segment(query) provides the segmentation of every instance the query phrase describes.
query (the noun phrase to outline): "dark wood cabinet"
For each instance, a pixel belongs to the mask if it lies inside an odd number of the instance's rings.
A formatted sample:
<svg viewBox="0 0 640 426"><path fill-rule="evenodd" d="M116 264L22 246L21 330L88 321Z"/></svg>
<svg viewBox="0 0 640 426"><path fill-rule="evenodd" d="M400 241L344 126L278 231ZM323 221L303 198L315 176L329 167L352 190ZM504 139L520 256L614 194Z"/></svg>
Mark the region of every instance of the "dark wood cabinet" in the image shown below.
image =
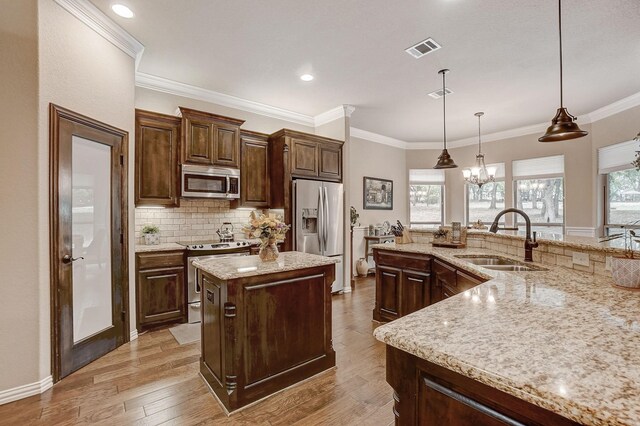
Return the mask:
<svg viewBox="0 0 640 426"><path fill-rule="evenodd" d="M169 207L179 207L179 149L181 130L181 120L177 117L136 109L135 114L135 206L151 205Z"/></svg>
<svg viewBox="0 0 640 426"><path fill-rule="evenodd" d="M318 176L324 179L341 181L342 177L342 147L332 144L325 143L323 144L319 144L318 149L319 149L318 156L319 161L318 170Z"/></svg>
<svg viewBox="0 0 640 426"><path fill-rule="evenodd" d="M181 107L182 120L182 150L181 163L194 164L240 168L240 127L245 121Z"/></svg>
<svg viewBox="0 0 640 426"><path fill-rule="evenodd" d="M394 388L394 411L396 425L454 426L461 425L495 426L508 424L515 425L575 425L579 424L564 417L438 365L434 364L391 346L386 347L387 382Z"/></svg>
<svg viewBox="0 0 640 426"><path fill-rule="evenodd" d="M480 284L486 280L459 269L437 258L427 255L401 252L379 248L374 248L374 259L376 263L376 298L373 313L373 319L377 321L391 321L438 302Z"/></svg>
<svg viewBox="0 0 640 426"><path fill-rule="evenodd" d="M431 257L427 255L393 252L374 248L374 259L376 263L376 298L373 313L373 319L377 321L391 321L428 306L431 302L430 288L431 284Z"/></svg>
<svg viewBox="0 0 640 426"><path fill-rule="evenodd" d="M290 156L291 160L291 174L298 176L303 176L318 177L318 143L314 141L296 138L291 138L290 146L291 152Z"/></svg>
<svg viewBox="0 0 640 426"><path fill-rule="evenodd" d="M269 146L268 135L255 132L241 131L241 164L240 171L241 175L240 180L241 189L240 194L240 199L232 203L232 207L242 207L265 208L270 207L270 169Z"/></svg>
<svg viewBox="0 0 640 426"><path fill-rule="evenodd" d="M136 280L137 328L141 331L159 325L174 322L186 322L187 311L184 255L184 251L160 252L145 252L136 254Z"/></svg>

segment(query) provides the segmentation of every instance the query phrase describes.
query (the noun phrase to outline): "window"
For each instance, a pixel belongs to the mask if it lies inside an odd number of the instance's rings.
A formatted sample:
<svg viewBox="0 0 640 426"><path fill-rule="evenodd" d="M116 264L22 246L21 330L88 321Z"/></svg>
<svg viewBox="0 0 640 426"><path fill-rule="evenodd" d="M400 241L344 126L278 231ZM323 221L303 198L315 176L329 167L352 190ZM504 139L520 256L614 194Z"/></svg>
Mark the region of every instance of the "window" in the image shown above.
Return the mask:
<svg viewBox="0 0 640 426"><path fill-rule="evenodd" d="M409 181L410 225L417 228L424 227L436 227L442 225L444 221L444 211L443 207L444 199L444 171L431 169L411 169L409 172Z"/></svg>
<svg viewBox="0 0 640 426"><path fill-rule="evenodd" d="M516 208L523 210L530 218L533 230L564 234L564 155L548 157L513 161L513 170L514 188ZM520 215L515 215L515 222L518 227L526 224Z"/></svg>
<svg viewBox="0 0 640 426"><path fill-rule="evenodd" d="M505 208L505 184L504 180L505 174L505 167L504 163L490 164L486 166L496 168L495 177L495 182L486 183L481 188L476 185L467 184L466 211L466 220L469 225L479 220L488 225L493 222L497 214ZM502 216L499 223L504 223L506 216Z"/></svg>
<svg viewBox="0 0 640 426"><path fill-rule="evenodd" d="M631 166L629 159L634 157L637 146L634 140L598 149L598 164L599 174L603 176L605 188L604 200L604 231L606 235L619 232L621 226L632 227L640 230L640 223L633 224L640 220L640 171Z"/></svg>

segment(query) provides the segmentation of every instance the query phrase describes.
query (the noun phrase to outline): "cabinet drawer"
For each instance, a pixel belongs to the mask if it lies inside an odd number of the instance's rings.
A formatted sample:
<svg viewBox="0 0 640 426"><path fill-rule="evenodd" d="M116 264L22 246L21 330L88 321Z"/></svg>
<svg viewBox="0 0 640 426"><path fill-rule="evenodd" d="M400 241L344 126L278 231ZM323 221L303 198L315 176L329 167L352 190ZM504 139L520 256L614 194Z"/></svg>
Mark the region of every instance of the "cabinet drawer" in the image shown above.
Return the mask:
<svg viewBox="0 0 640 426"><path fill-rule="evenodd" d="M391 266L402 269L410 269L422 272L431 272L431 257L426 255L400 254L396 252L391 252L380 250L375 250L376 255L375 258L376 264Z"/></svg>
<svg viewBox="0 0 640 426"><path fill-rule="evenodd" d="M457 270L457 278L456 280L457 284L457 288L460 293L474 287L484 282L485 280L475 276Z"/></svg>
<svg viewBox="0 0 640 426"><path fill-rule="evenodd" d="M184 266L184 251L177 251L173 252L159 252L139 253L136 255L137 259L137 266L138 270L177 266Z"/></svg>

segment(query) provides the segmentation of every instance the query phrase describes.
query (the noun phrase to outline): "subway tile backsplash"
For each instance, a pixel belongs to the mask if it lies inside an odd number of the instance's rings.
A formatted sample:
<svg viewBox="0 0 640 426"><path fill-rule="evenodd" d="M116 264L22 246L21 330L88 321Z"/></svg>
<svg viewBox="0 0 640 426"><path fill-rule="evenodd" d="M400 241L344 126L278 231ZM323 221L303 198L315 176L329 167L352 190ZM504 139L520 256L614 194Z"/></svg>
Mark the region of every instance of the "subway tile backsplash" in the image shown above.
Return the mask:
<svg viewBox="0 0 640 426"><path fill-rule="evenodd" d="M140 207L135 209L135 236L137 244L145 244L141 232L142 228L149 223L160 227L160 243L181 242L192 242L218 239L216 232L224 222L231 222L235 232L241 232L241 228L249 221L250 210L230 208L230 202L226 200L193 200L181 199L179 208L148 208Z"/></svg>

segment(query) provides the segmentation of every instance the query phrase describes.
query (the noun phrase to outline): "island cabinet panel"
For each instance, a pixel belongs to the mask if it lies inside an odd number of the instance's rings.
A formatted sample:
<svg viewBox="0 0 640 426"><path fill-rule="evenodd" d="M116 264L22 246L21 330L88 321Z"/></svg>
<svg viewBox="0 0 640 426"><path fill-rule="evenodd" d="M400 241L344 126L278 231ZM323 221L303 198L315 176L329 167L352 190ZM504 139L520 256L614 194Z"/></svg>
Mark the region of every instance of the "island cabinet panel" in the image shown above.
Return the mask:
<svg viewBox="0 0 640 426"><path fill-rule="evenodd" d="M193 164L240 168L240 125L245 121L196 110L180 107L182 118L181 126L182 130L182 147L181 163Z"/></svg>
<svg viewBox="0 0 640 426"><path fill-rule="evenodd" d="M373 313L373 319L377 321L391 321L428 306L431 302L431 257L427 255L394 252L381 249L374 249L374 257L376 264L376 298Z"/></svg>
<svg viewBox="0 0 640 426"><path fill-rule="evenodd" d="M181 122L179 118L152 112L140 110L136 110L135 115L136 126L135 135L135 206L153 205L168 207L179 207L179 153L180 131Z"/></svg>
<svg viewBox="0 0 640 426"><path fill-rule="evenodd" d="M509 425L575 425L579 424L557 414L527 402L477 381L417 357L401 350L387 345L386 361L387 367L387 380L394 390L394 413L396 418L395 425L455 426L462 425L486 426Z"/></svg>
<svg viewBox="0 0 640 426"><path fill-rule="evenodd" d="M224 280L199 269L196 274L203 287L201 296L204 309L202 332L202 345L201 374L227 410L231 412L330 368L335 366L335 353L332 346L331 331L331 286L335 277L335 266L331 264L281 272Z"/></svg>
<svg viewBox="0 0 640 426"><path fill-rule="evenodd" d="M434 274L431 301L435 303L456 294L456 268L438 259L434 259L433 266L433 270Z"/></svg>
<svg viewBox="0 0 640 426"><path fill-rule="evenodd" d="M152 252L136 254L136 296L138 329L142 331L160 325L176 322L186 322L187 317L186 302L186 291L184 257L184 252Z"/></svg>
<svg viewBox="0 0 640 426"><path fill-rule="evenodd" d="M270 168L268 135L253 132L241 131L241 156L240 181L241 187L239 200L232 202L233 207L269 208L270 204Z"/></svg>

